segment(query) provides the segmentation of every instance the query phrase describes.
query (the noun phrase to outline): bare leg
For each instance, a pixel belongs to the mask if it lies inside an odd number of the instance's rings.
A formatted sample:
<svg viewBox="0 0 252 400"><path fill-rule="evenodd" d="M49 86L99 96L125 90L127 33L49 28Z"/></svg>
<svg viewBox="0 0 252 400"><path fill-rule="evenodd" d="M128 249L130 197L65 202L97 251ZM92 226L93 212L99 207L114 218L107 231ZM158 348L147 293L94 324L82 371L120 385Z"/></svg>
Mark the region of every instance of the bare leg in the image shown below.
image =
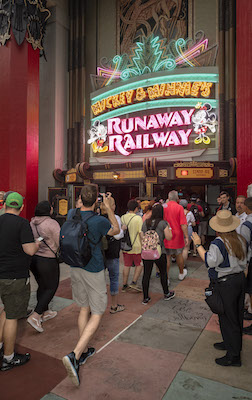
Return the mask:
<svg viewBox="0 0 252 400"><path fill-rule="evenodd" d="M182 253L176 256L176 261L179 268L180 274L183 274L184 264L184 260L182 254Z"/></svg>
<svg viewBox="0 0 252 400"><path fill-rule="evenodd" d="M197 254L195 244L193 242L193 254Z"/></svg>
<svg viewBox="0 0 252 400"><path fill-rule="evenodd" d="M205 235L202 235L201 237L201 241L202 245L204 245L206 241L205 239Z"/></svg>
<svg viewBox="0 0 252 400"><path fill-rule="evenodd" d="M166 256L167 260L167 276L169 279L169 271L171 263L171 256L169 255Z"/></svg>
<svg viewBox="0 0 252 400"><path fill-rule="evenodd" d="M15 319L6 319L3 328L3 333L4 351L4 355L9 356L7 355L11 355L14 351L15 342L16 338L17 330L17 325L18 321Z"/></svg>
<svg viewBox="0 0 252 400"><path fill-rule="evenodd" d="M4 326L6 319L6 315L4 310L3 310L0 315L0 342L3 342L3 332Z"/></svg>
<svg viewBox="0 0 252 400"><path fill-rule="evenodd" d="M138 280L142 271L143 267L140 265L141 266L136 266L135 269L133 278L133 282L136 282L136 284Z"/></svg>
<svg viewBox="0 0 252 400"><path fill-rule="evenodd" d="M80 338L88 322L90 314L90 307L81 307L78 319L79 337L80 335Z"/></svg>
<svg viewBox="0 0 252 400"><path fill-rule="evenodd" d="M130 267L125 267L124 265L123 272L123 285L127 285L128 281L128 279L130 271Z"/></svg>
<svg viewBox="0 0 252 400"><path fill-rule="evenodd" d="M111 295L111 304L112 308L116 308L118 303L118 294L114 295Z"/></svg>
<svg viewBox="0 0 252 400"><path fill-rule="evenodd" d="M190 248L191 240L189 240L189 242L187 246L185 247L184 248L182 254L184 261L185 264L185 260L186 261L188 257L188 253Z"/></svg>
<svg viewBox="0 0 252 400"><path fill-rule="evenodd" d="M102 317L103 316L99 314L92 314L90 318L86 325L78 342L74 350L75 356L78 361L83 351L86 349L89 342L98 328Z"/></svg>

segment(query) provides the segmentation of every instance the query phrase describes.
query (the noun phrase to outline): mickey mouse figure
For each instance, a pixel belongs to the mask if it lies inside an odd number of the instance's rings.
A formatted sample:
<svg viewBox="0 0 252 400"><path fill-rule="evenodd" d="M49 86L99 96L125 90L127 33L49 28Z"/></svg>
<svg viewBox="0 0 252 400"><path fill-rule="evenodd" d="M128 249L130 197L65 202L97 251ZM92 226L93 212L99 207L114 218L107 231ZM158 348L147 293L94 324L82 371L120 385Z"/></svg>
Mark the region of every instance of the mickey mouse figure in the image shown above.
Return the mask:
<svg viewBox="0 0 252 400"><path fill-rule="evenodd" d="M93 151L94 153L101 152L107 152L108 150L108 146L104 146L105 140L106 142L107 132L107 128L103 125L101 124L99 120L97 120L88 132L90 136L90 139L88 140L88 144L92 144Z"/></svg>
<svg viewBox="0 0 252 400"><path fill-rule="evenodd" d="M194 127L194 132L199 135L194 140L195 144L201 144L202 142L207 145L210 144L211 140L208 135L206 135L207 129L208 131L209 128L212 133L216 132L216 124L217 126L216 115L213 113L208 113L210 112L212 108L210 104L206 102L202 107L201 104L203 103L198 103L195 108L200 109L192 116L192 120Z"/></svg>

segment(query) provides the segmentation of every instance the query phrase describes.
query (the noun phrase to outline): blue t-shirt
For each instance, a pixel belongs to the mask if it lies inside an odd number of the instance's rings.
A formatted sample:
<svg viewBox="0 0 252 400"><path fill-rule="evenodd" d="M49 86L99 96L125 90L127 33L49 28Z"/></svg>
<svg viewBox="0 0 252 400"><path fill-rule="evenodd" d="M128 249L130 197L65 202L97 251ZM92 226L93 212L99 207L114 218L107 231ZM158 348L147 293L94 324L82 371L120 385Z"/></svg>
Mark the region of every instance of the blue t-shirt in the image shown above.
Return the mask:
<svg viewBox="0 0 252 400"><path fill-rule="evenodd" d="M92 251L92 257L89 263L84 267L80 267L82 268L90 272L99 272L104 269L104 261L102 252L101 247L101 240L102 236L105 236L110 229L111 225L108 219L100 215L96 214L87 221L88 229L88 237L90 240L90 244ZM94 213L91 211L81 211L81 215L84 220ZM74 208L68 211L67 219L71 218L76 211ZM80 266L71 266L74 267L78 267Z"/></svg>

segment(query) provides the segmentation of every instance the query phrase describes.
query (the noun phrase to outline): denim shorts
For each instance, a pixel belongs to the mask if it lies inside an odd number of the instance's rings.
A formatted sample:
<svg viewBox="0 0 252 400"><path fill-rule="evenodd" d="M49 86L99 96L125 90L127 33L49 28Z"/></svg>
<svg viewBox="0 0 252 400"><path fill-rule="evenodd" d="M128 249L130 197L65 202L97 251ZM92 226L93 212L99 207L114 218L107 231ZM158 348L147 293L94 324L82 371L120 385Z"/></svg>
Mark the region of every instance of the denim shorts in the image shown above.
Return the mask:
<svg viewBox="0 0 252 400"><path fill-rule="evenodd" d="M114 258L116 259L106 259L105 264L106 268L108 269L110 281L110 293L111 295L115 295L118 294L119 290L119 258Z"/></svg>

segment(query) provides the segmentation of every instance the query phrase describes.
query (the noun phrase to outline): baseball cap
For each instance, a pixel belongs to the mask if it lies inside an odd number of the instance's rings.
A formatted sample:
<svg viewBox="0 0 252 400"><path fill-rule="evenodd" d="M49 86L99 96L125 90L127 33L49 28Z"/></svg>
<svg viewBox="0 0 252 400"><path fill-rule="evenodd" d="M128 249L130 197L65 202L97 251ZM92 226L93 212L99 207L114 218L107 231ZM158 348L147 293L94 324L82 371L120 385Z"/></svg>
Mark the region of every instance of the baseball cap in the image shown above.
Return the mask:
<svg viewBox="0 0 252 400"><path fill-rule="evenodd" d="M20 194L16 192L11 192L7 197L5 201L6 206L12 208L21 208L21 207L23 204L23 198Z"/></svg>
<svg viewBox="0 0 252 400"><path fill-rule="evenodd" d="M196 201L197 200L197 196L195 195L191 195L190 200L192 201Z"/></svg>
<svg viewBox="0 0 252 400"><path fill-rule="evenodd" d="M3 199L4 202L6 202L6 200L9 194L14 193L14 191L9 191L5 193Z"/></svg>

